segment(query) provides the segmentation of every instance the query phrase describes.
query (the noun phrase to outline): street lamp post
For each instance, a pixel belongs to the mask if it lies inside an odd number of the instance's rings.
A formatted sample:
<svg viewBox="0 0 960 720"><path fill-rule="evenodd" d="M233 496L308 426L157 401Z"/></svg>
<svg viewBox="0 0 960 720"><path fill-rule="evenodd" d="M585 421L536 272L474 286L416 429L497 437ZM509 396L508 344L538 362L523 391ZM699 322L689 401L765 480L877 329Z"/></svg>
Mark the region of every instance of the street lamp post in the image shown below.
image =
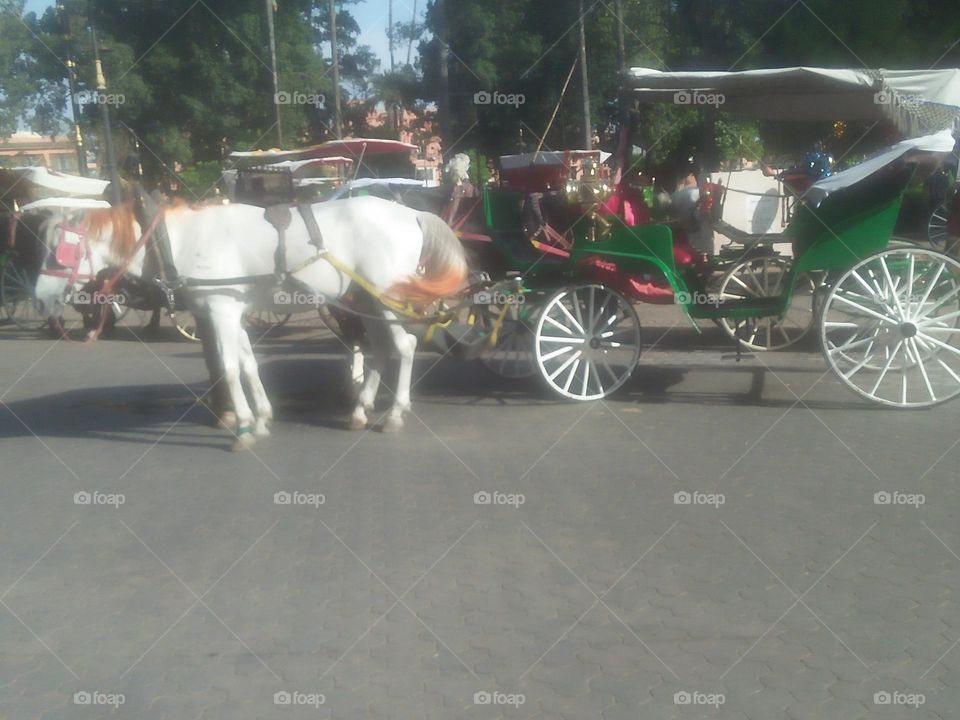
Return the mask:
<svg viewBox="0 0 960 720"><path fill-rule="evenodd" d="M80 125L80 110L78 96L76 65L72 51L72 31L69 17L66 13L65 5L59 2L56 7L61 19L65 42L67 72L74 128L74 137L79 174L85 178L88 174L88 169L86 161L86 155Z"/></svg>
<svg viewBox="0 0 960 720"><path fill-rule="evenodd" d="M122 194L116 161L112 135L110 115L106 95L107 86L102 63L100 47L91 11L90 22L94 48L96 75L96 89L98 94L97 103L101 110L101 115L103 126L103 146L106 156L106 160L111 186L111 205L116 206L122 203Z"/></svg>
<svg viewBox="0 0 960 720"><path fill-rule="evenodd" d="M342 138L341 99L340 92L339 53L337 43L337 29L335 0L329 0L330 25L331 41L331 59L333 75L334 91L334 109L335 131L338 140Z"/></svg>
<svg viewBox="0 0 960 720"><path fill-rule="evenodd" d="M282 149L283 145L283 137L281 115L281 110L279 100L280 91L278 69L276 42L274 8L274 0L265 0L267 25L269 48L271 60L271 73L273 92L273 101L274 105L278 147Z"/></svg>

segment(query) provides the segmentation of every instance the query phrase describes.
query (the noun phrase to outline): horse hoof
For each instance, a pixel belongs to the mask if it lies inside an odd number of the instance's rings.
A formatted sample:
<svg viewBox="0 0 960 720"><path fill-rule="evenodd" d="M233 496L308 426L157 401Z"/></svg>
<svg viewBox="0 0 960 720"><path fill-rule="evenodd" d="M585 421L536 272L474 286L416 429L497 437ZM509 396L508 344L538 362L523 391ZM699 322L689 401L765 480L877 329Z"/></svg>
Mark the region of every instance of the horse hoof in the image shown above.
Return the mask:
<svg viewBox="0 0 960 720"><path fill-rule="evenodd" d="M348 420L347 426L349 430L356 431L363 430L367 428L368 423L366 419L353 416Z"/></svg>
<svg viewBox="0 0 960 720"><path fill-rule="evenodd" d="M218 418L217 426L221 429L232 431L237 427L237 415L232 411L226 411Z"/></svg>
<svg viewBox="0 0 960 720"><path fill-rule="evenodd" d="M260 439L264 438L268 438L271 434L269 428L266 423L262 423L257 425L254 430L253 434L256 438Z"/></svg>
<svg viewBox="0 0 960 720"><path fill-rule="evenodd" d="M384 433L395 433L400 431L403 427L403 423L402 419L388 418L386 422L382 426L381 431Z"/></svg>
<svg viewBox="0 0 960 720"><path fill-rule="evenodd" d="M238 436L231 449L235 452L243 451L250 448L256 441L256 436L248 430Z"/></svg>

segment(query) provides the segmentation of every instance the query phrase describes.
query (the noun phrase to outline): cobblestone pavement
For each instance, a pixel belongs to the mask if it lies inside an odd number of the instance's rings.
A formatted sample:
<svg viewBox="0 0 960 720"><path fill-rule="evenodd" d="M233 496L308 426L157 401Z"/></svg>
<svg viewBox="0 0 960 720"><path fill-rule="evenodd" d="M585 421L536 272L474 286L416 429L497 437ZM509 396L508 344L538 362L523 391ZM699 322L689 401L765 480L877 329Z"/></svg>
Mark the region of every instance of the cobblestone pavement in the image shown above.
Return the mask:
<svg viewBox="0 0 960 720"><path fill-rule="evenodd" d="M624 391L604 403L559 404L529 383L494 380L478 365L420 356L411 421L401 434L349 433L339 428L342 361L331 341L271 338L259 345L263 374L280 414L271 439L245 454L228 453L229 439L192 400L204 385L197 347L175 342L103 341L91 347L25 339L3 328L0 339L0 719L129 717L144 720L319 718L773 719L955 718L960 701L960 491L959 404L918 412L874 410L843 389L811 348L734 362L714 330L700 338L671 326L680 319L662 310L646 337L653 347Z"/></svg>

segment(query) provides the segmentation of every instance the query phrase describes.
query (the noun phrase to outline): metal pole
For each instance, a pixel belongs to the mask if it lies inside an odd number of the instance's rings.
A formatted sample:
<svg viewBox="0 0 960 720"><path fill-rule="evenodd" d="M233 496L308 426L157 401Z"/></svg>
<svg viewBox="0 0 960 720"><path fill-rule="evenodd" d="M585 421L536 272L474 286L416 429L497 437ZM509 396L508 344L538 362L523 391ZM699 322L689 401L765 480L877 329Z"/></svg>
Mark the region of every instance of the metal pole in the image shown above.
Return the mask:
<svg viewBox="0 0 960 720"><path fill-rule="evenodd" d="M65 41L66 57L66 65L68 72L68 81L71 99L71 103L74 131L74 138L77 156L78 172L83 177L88 177L88 169L86 161L86 153L83 143L83 139L80 127L80 109L78 99L78 93L76 69L76 63L73 57L72 48L72 31L69 16L66 15L64 3L57 3L57 10L61 17Z"/></svg>
<svg viewBox="0 0 960 720"><path fill-rule="evenodd" d="M108 175L110 180L111 196L110 201L113 206L122 204L123 198L116 162L112 134L109 108L105 97L107 86L100 54L100 48L91 9L90 22L94 48L96 75L97 103L100 107L103 126L103 148L105 152Z"/></svg>
<svg viewBox="0 0 960 720"><path fill-rule="evenodd" d="M592 129L588 74L587 63L584 6L583 0L579 0L579 55L581 70L581 83L582 81L584 149L592 150Z"/></svg>
<svg viewBox="0 0 960 720"><path fill-rule="evenodd" d="M451 128L449 78L449 54L446 8L446 0L436 0L435 7L437 14L439 49L439 67L440 81L438 109L442 147L444 154L448 151L453 141Z"/></svg>
<svg viewBox="0 0 960 720"><path fill-rule="evenodd" d="M624 73L626 62L625 37L623 15L623 0L615 0L614 7L616 15L617 43L618 70L621 75Z"/></svg>
<svg viewBox="0 0 960 720"><path fill-rule="evenodd" d="M282 149L283 145L283 138L281 114L279 99L280 92L277 57L274 16L274 0L265 0L267 25L269 48L271 60L271 71L274 100L275 117L278 147Z"/></svg>
<svg viewBox="0 0 960 720"><path fill-rule="evenodd" d="M388 0L388 40L389 48L390 66L391 72L395 72L395 57L394 50L395 46L394 39L394 25L393 0Z"/></svg>
<svg viewBox="0 0 960 720"><path fill-rule="evenodd" d="M334 90L334 98L335 130L337 139L342 139L342 129L340 85L339 60L339 53L337 43L337 29L335 0L329 0L331 44L331 58L333 74Z"/></svg>

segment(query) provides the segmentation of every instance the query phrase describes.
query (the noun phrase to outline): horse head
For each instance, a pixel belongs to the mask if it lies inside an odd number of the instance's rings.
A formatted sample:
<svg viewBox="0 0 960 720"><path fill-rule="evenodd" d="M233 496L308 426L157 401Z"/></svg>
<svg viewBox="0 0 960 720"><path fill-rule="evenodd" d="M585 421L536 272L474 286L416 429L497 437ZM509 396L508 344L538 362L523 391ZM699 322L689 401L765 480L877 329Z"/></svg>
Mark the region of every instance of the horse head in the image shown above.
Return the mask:
<svg viewBox="0 0 960 720"><path fill-rule="evenodd" d="M133 274L141 274L144 250L137 245L142 230L135 217L131 202L117 206L53 214L44 224L42 237L44 257L35 288L35 296L39 309L49 317L57 317L61 314L67 294L77 286L93 281L101 271L108 267L126 265Z"/></svg>

